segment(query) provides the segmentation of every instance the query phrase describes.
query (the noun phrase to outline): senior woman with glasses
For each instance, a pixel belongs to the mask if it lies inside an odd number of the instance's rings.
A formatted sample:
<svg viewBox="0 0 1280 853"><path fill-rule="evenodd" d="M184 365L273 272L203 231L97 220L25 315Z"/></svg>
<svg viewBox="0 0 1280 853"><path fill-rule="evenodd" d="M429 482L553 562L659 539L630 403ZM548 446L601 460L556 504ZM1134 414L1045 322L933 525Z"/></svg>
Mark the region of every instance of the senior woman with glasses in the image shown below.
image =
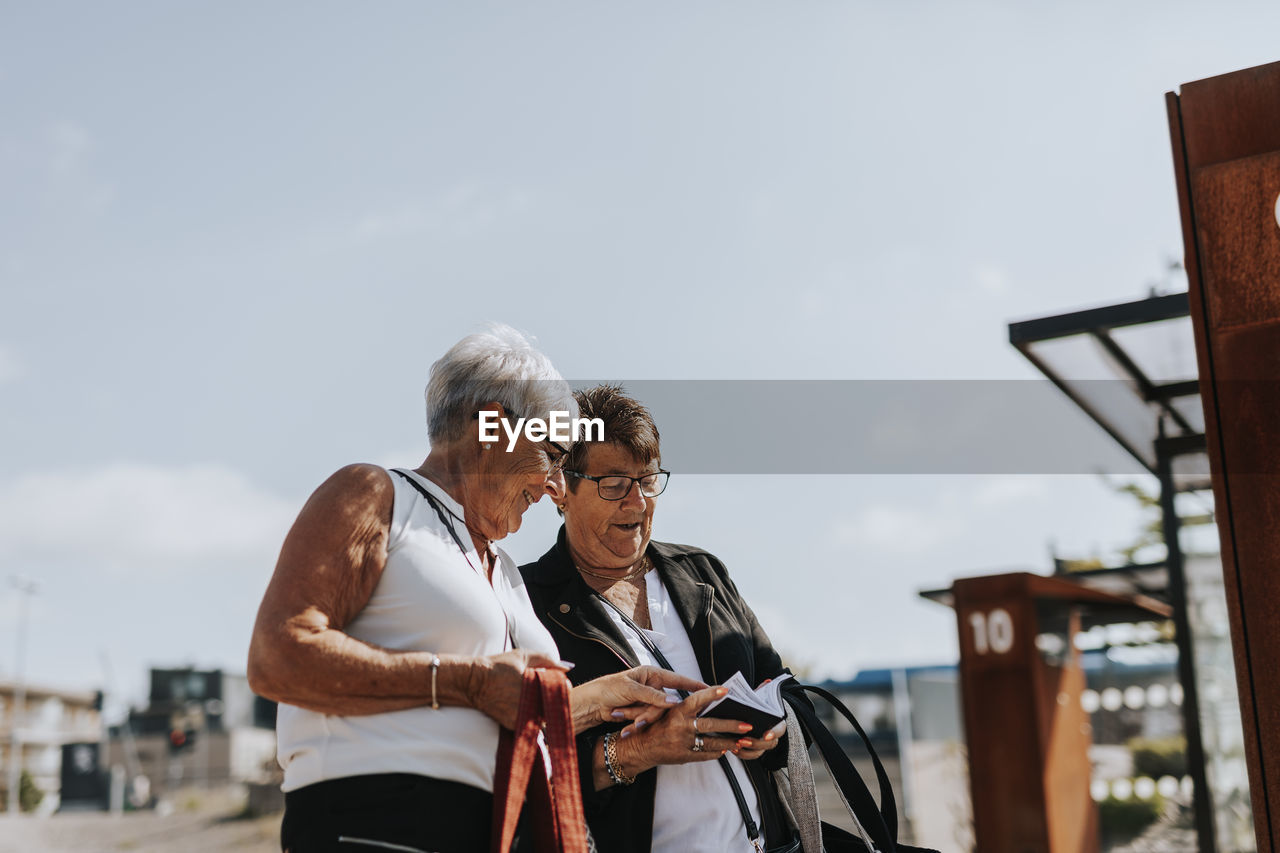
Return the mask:
<svg viewBox="0 0 1280 853"><path fill-rule="evenodd" d="M554 546L537 562L520 567L534 608L562 652L577 663L570 679L580 682L641 664L666 663L683 675L717 685L740 671L752 687L788 672L720 561L699 548L650 541L656 502L670 475L661 466L658 430L646 408L613 385L575 394L581 417L603 419L605 442L574 446L565 465L567 489L557 503L565 521ZM785 724L754 740L743 736L750 725L696 715L722 692L714 687L694 693L653 723L620 731L621 723L596 726L578 737L578 750L587 820L600 851L750 851L755 840L768 848L790 841L770 771L786 764L786 750L777 750ZM725 768L732 773L755 831L749 828Z"/></svg>
<svg viewBox="0 0 1280 853"><path fill-rule="evenodd" d="M255 693L278 701L278 753L287 794L281 848L292 853L385 849L463 852L488 849L499 726L512 727L526 667L567 668L548 633L535 617L515 564L493 543L521 527L522 515L545 494L563 500L562 448L523 436L509 448L480 440L479 414L491 412L500 420L549 416L550 411L576 412L568 387L543 354L513 328L498 326L463 339L433 365L426 394L430 454L413 471L355 464L338 471L313 493L290 531L259 611L249 654L249 682ZM575 731L669 706L661 687L703 688L703 683L645 667L580 681L570 694Z"/></svg>

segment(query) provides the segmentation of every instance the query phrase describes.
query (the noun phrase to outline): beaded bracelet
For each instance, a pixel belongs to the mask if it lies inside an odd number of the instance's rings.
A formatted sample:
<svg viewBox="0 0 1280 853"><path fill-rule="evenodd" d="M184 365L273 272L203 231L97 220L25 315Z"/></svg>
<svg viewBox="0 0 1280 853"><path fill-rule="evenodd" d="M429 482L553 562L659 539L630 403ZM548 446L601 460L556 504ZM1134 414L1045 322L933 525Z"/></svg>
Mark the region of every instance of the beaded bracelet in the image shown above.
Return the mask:
<svg viewBox="0 0 1280 853"><path fill-rule="evenodd" d="M635 777L625 775L618 761L616 745L617 737L615 731L604 734L603 747L606 771L615 785L630 785L637 781Z"/></svg>

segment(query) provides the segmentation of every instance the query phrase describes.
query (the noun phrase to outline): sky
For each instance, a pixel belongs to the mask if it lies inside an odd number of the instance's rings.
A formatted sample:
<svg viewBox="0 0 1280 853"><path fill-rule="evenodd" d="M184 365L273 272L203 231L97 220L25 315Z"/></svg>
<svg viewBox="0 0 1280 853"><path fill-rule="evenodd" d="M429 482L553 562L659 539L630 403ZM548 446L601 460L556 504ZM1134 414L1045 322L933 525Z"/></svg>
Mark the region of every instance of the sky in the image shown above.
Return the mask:
<svg viewBox="0 0 1280 853"><path fill-rule="evenodd" d="M285 532L309 492L335 469L353 461L415 466L427 453L421 395L430 364L460 337L498 320L531 333L568 379L1029 380L1038 374L1007 342L1008 322L1186 288L1168 266L1183 253L1163 94L1186 82L1276 60L1276 3L753 2L661 3L18 3L0 0L0 582L0 679L14 676L20 599L9 577L33 578L24 670L33 683L87 690L106 686L117 704L144 696L147 666L215 666L242 673L253 618ZM1144 516L1097 476L1032 473L874 475L686 474L677 471L656 512L655 538L703 546L723 559L782 653L816 674L849 677L861 668L955 660L954 614L916 595L961 577L1008 570L1049 571L1049 554L1109 557L1134 538ZM781 446L808 442L822 402L808 410L724 407L724 430L765 419ZM520 561L548 548L558 522L545 500L503 545ZM1082 418L1063 400L1061 418Z"/></svg>

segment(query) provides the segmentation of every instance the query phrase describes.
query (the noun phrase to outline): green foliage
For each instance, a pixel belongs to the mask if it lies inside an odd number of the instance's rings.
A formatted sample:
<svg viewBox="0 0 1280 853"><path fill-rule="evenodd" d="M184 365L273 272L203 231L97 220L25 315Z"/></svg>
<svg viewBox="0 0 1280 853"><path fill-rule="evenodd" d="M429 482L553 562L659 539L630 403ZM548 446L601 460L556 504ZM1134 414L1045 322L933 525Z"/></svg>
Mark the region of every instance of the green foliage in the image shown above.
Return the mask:
<svg viewBox="0 0 1280 853"><path fill-rule="evenodd" d="M1185 737L1179 736L1157 739L1134 738L1126 743L1133 757L1134 776L1145 776L1155 779L1165 776L1180 778L1187 773L1186 746Z"/></svg>
<svg viewBox="0 0 1280 853"><path fill-rule="evenodd" d="M29 772L24 769L21 773L19 787L19 805L22 812L32 812L37 808L43 799L44 794L35 784Z"/></svg>
<svg viewBox="0 0 1280 853"><path fill-rule="evenodd" d="M1057 570L1064 573L1069 573L1094 570L1104 568L1104 564L1102 560L1095 557L1082 559L1059 559L1057 562Z"/></svg>
<svg viewBox="0 0 1280 853"><path fill-rule="evenodd" d="M1143 511L1145 517L1137 537L1128 546L1118 549L1125 562L1130 563L1135 561L1139 552L1151 546L1164 545L1163 516L1159 492L1148 491L1141 483L1132 481L1116 483L1105 477L1103 478L1116 493L1131 496ZM1215 520L1211 512L1197 515L1181 515L1180 526L1185 527L1213 524Z"/></svg>
<svg viewBox="0 0 1280 853"><path fill-rule="evenodd" d="M1138 836L1160 817L1165 808L1164 799L1157 794L1149 800L1134 799L1122 800L1110 797L1098 803L1099 817L1102 832L1105 837L1115 840L1126 840Z"/></svg>
<svg viewBox="0 0 1280 853"><path fill-rule="evenodd" d="M38 807L43 799L44 794L36 785L28 770L24 769L20 773L19 790L19 806L22 812L32 812ZM4 782L4 774L0 772L0 813L8 810L9 791Z"/></svg>
<svg viewBox="0 0 1280 853"><path fill-rule="evenodd" d="M1127 546L1118 550L1126 563L1135 562L1138 552L1151 546L1164 544L1162 512L1158 493L1149 492L1137 482L1126 482L1112 485L1113 490L1120 494L1126 494L1133 498L1144 511L1146 517L1136 539Z"/></svg>

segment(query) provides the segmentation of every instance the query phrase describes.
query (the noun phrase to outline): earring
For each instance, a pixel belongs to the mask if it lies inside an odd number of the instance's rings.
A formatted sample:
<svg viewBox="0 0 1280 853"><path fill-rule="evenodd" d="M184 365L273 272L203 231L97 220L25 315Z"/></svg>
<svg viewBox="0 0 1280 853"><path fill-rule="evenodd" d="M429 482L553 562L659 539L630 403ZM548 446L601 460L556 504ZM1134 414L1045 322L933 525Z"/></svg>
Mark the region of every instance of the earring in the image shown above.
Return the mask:
<svg viewBox="0 0 1280 853"><path fill-rule="evenodd" d="M557 505L557 508L562 512L564 512L565 508L565 504L561 504Z"/></svg>

